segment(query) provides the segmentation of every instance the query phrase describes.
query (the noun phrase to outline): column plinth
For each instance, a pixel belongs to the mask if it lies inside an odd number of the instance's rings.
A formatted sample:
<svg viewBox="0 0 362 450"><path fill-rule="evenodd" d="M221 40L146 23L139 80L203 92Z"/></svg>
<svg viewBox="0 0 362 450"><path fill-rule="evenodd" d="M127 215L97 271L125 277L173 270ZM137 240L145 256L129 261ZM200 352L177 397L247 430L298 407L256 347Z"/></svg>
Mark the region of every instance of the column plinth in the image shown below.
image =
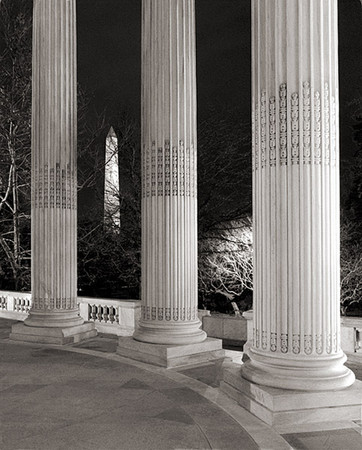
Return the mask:
<svg viewBox="0 0 362 450"><path fill-rule="evenodd" d="M242 368L243 377L258 384L289 389L316 390L346 388L354 382L354 374L343 365L346 359L340 347L339 277L339 154L337 20L337 1L286 0L254 0L252 4L253 78L252 94L253 100L253 194L254 238L254 328L253 344L249 351L250 360Z"/></svg>
<svg viewBox="0 0 362 450"><path fill-rule="evenodd" d="M172 322L168 324L149 323L147 320L141 320L139 329L134 333L133 338L140 341L157 344L172 344L170 345L199 343L204 341L206 337L206 333L200 330L201 322L198 320L191 321L187 323L177 323Z"/></svg>
<svg viewBox="0 0 362 450"><path fill-rule="evenodd" d="M33 342L67 343L95 335L94 324L85 324L79 314L77 302L77 132L76 63L76 0L34 0L33 19L32 116L32 178L31 215L32 221L31 236L32 258L32 305L29 316L23 324L14 325L10 338L17 340L29 340Z"/></svg>
<svg viewBox="0 0 362 450"><path fill-rule="evenodd" d="M206 338L197 315L198 292L197 287L197 165L195 39L195 20L194 1L143 0L142 31L142 291L142 315L139 328L134 335L135 340L158 344L188 344L201 342Z"/></svg>

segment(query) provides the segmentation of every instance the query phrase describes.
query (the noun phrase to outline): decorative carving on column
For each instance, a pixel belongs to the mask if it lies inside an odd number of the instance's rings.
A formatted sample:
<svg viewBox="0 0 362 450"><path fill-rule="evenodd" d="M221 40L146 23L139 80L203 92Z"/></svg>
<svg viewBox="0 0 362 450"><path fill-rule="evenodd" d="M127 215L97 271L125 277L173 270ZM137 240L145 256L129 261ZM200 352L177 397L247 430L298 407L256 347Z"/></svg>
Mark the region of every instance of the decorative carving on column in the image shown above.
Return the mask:
<svg viewBox="0 0 362 450"><path fill-rule="evenodd" d="M173 146L171 151L169 140L165 140L164 145L157 148L157 163L156 160L156 141L152 142L151 149L145 147L144 154L145 164L143 165L142 196L144 199L148 197L181 196L196 198L197 194L196 177L192 174L195 170L194 163L196 160L196 152L193 145L185 149L183 141L179 141L178 145ZM150 185L149 180L153 180ZM172 171L171 168L171 159L172 161Z"/></svg>
<svg viewBox="0 0 362 450"><path fill-rule="evenodd" d="M311 114L310 91L310 82L304 82L303 85L303 164L311 164Z"/></svg>
<svg viewBox="0 0 362 450"><path fill-rule="evenodd" d="M142 9L142 291L142 315L139 328L134 335L135 340L158 344L185 344L201 342L207 337L201 329L197 314L197 195L196 150L197 146L196 119L195 12L194 0L143 0Z"/></svg>
<svg viewBox="0 0 362 450"><path fill-rule="evenodd" d="M279 135L280 157L280 165L286 165L287 163L287 104L287 94L286 83L281 83L279 90Z"/></svg>
<svg viewBox="0 0 362 450"><path fill-rule="evenodd" d="M279 120L279 158L278 162L280 166L291 164L300 164L300 146L302 146L303 164L321 164L328 165L335 162L336 148L336 122L335 99L332 95L329 102L329 88L326 82L324 86L324 149L322 158L321 115L320 107L321 103L319 90L314 92L314 108L311 107L311 90L309 81L303 82L302 93L294 92L287 97L287 83L282 83L279 88L279 102L277 106L274 94L267 99L265 89L260 92L260 104L253 105L253 110L257 112L253 114L253 127L254 131L253 142L253 169L257 171L260 166L263 170L268 160L270 166L275 166L277 160L276 155L277 131L276 116ZM266 143L266 105L267 101L269 105L269 148ZM261 130L261 157L259 162L258 141L258 122L260 122ZM290 131L291 139L291 156L288 160L287 149L288 128ZM311 154L312 131L314 135L315 148L312 161ZM290 122L288 127L287 118L287 105L289 101L290 107ZM312 108L314 113L314 122L310 121ZM299 98L303 98L303 104L299 103ZM259 118L257 113L260 109L261 113ZM300 134L300 125L304 131Z"/></svg>
<svg viewBox="0 0 362 450"><path fill-rule="evenodd" d="M76 197L74 187L76 180L76 176L69 164L63 169L60 168L60 164L56 162L55 167L50 168L46 163L43 168L34 168L34 195L33 200L34 204L34 208L49 208L72 209L76 209L77 207Z"/></svg>
<svg viewBox="0 0 362 450"><path fill-rule="evenodd" d="M252 0L253 28L253 193L254 215L254 344L250 350L250 361L242 367L243 377L260 384L283 388L312 390L335 389L349 386L355 380L352 372L343 365L345 358L339 342L339 203L338 128L337 1L287 0ZM269 120L266 120L266 105L269 105Z"/></svg>

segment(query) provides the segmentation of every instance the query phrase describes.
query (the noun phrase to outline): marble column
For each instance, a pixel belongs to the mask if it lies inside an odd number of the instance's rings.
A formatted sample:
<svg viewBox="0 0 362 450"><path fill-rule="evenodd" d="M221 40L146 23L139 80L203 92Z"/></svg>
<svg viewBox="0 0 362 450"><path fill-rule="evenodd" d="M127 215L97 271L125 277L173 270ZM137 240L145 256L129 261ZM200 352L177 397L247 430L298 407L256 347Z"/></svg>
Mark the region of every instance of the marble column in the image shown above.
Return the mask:
<svg viewBox="0 0 362 450"><path fill-rule="evenodd" d="M339 278L339 164L337 0L252 0L253 192L254 226L254 327L253 344L249 351L250 360L242 367L242 376L249 381L262 385L288 389L307 390L324 390L346 388L354 382L354 375L344 364L346 358L340 347Z"/></svg>
<svg viewBox="0 0 362 450"><path fill-rule="evenodd" d="M197 195L196 148L197 144L196 125L195 10L194 0L143 0L142 11L142 293L142 315L139 328L134 335L134 339L145 342L159 344L189 344L202 342L206 338L197 315Z"/></svg>
<svg viewBox="0 0 362 450"><path fill-rule="evenodd" d="M94 324L83 324L83 319L79 316L77 300L77 128L76 41L76 0L34 0L33 19L32 123L32 220L31 237L32 259L32 307L29 316L23 324L13 327L11 338L44 342L65 343L95 335Z"/></svg>

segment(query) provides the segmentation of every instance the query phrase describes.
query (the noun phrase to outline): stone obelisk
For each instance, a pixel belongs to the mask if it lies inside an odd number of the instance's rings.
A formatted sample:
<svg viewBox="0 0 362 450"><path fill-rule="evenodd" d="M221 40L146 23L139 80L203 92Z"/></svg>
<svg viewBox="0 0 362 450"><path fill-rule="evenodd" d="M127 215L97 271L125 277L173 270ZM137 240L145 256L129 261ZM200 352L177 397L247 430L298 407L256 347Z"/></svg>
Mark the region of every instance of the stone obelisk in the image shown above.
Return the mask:
<svg viewBox="0 0 362 450"><path fill-rule="evenodd" d="M96 334L93 324L85 323L79 315L77 300L77 123L76 74L76 0L34 0L33 25L32 120L32 208L31 212L32 224L31 232L32 256L32 305L29 317L21 324L13 326L11 339L37 342L63 344L78 341Z"/></svg>
<svg viewBox="0 0 362 450"><path fill-rule="evenodd" d="M119 168L118 145L118 139L113 127L111 127L106 138L105 155L105 174L104 197L104 222L106 226L115 231L119 230L120 224L120 212L119 189Z"/></svg>

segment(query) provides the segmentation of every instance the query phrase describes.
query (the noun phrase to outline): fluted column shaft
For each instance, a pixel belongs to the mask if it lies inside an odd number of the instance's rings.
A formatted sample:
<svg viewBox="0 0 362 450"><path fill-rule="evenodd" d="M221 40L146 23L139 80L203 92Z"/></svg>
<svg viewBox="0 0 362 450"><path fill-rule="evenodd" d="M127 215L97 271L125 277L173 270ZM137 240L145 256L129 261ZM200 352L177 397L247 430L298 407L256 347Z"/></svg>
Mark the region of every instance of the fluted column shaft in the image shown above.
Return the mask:
<svg viewBox="0 0 362 450"><path fill-rule="evenodd" d="M197 314L197 244L196 113L195 28L194 0L143 0L142 7L142 193L142 314L139 330L135 333L134 338L145 342L165 344L183 344L203 341L207 335L199 329L200 324Z"/></svg>
<svg viewBox="0 0 362 450"><path fill-rule="evenodd" d="M80 324L84 321L78 317L77 298L77 219L76 141L77 137L76 62L76 0L34 0L33 20L32 145L32 305L30 315L24 324L32 326L61 327Z"/></svg>
<svg viewBox="0 0 362 450"><path fill-rule="evenodd" d="M259 384L296 389L330 389L346 387L353 382L355 376L343 365L345 357L340 347L339 328L339 160L337 19L337 0L252 0L252 9L253 185L254 231L254 338L250 353L251 361L245 365L242 371L244 377Z"/></svg>

